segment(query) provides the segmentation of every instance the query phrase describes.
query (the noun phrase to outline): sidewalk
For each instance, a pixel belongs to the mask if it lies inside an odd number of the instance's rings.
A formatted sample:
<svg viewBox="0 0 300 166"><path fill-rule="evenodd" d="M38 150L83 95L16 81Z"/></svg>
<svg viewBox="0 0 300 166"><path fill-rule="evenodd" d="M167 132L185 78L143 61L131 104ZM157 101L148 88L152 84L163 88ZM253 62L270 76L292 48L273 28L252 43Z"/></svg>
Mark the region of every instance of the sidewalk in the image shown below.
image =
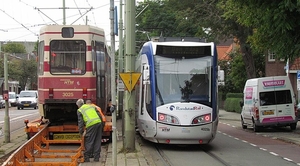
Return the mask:
<svg viewBox="0 0 300 166"><path fill-rule="evenodd" d="M117 166L155 166L155 163L136 138L135 145L136 151L133 153L121 153L121 149L123 148L122 131L122 121L120 118L117 122L117 137L118 137L116 150L117 156ZM26 142L26 136L24 130L20 130L11 134L11 143L5 144L3 136L0 139L0 158L18 148L18 147ZM270 132L266 133L260 132L256 134L266 135L274 138L279 139L300 145L300 124L299 122L296 131L290 132ZM232 112L227 112L221 109L219 113L219 118L221 123L228 123L233 124L237 127L241 128L240 123L240 114ZM102 166L112 166L113 161L112 160L112 145L111 142L108 146L108 152L101 151L101 156ZM89 163L83 163L79 165L99 165L99 163L93 162ZM249 127L249 133L251 130Z"/></svg>
<svg viewBox="0 0 300 166"><path fill-rule="evenodd" d="M153 166L155 165L153 161L148 157L144 157L144 152L139 143L136 139L135 143L135 147L136 149L134 153L121 153L122 147L123 149L122 130L122 120L120 119L118 120L117 121L117 138L118 136L117 143L117 148L116 152L117 156L117 165L120 166ZM25 132L23 129L20 130L11 134L10 143L4 143L4 137L0 137L0 157L1 158L6 155L9 154L18 148L26 142L27 140ZM112 166L113 161L112 156L112 144L111 142L108 146L108 151L106 152L102 151L101 154L101 160L102 166ZM99 162L91 162L89 163L82 163L78 165L85 166L99 166ZM0 158L0 164L2 165L2 164L5 160L3 162ZM105 163L104 165L102 164Z"/></svg>
<svg viewBox="0 0 300 166"><path fill-rule="evenodd" d="M146 157L142 148L136 138L135 143L135 149L136 149L134 153L121 153L122 148L123 148L122 129L122 119L118 119L120 120L117 120L117 145L116 146L117 150L116 149L117 157L117 166L152 166L156 165L152 162L152 160ZM113 148L112 147L112 143L110 143L108 149L108 153L107 151L105 162L105 166L111 166L113 165L112 152Z"/></svg>

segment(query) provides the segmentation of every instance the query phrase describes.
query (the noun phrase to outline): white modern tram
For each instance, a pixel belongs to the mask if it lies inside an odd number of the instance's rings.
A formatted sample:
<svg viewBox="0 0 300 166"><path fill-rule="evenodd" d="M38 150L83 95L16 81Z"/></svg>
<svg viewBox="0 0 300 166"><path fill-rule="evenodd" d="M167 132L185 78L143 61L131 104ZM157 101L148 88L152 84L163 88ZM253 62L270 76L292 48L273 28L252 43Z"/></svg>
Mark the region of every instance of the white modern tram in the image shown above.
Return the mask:
<svg viewBox="0 0 300 166"><path fill-rule="evenodd" d="M138 108L137 111L137 127L142 137L152 142L166 144L208 144L215 138L218 125L218 75L217 53L215 44L203 42L199 39L195 40L195 38L175 40L167 38L161 38L157 41L150 41L144 44L136 61L136 72L143 73L136 88Z"/></svg>

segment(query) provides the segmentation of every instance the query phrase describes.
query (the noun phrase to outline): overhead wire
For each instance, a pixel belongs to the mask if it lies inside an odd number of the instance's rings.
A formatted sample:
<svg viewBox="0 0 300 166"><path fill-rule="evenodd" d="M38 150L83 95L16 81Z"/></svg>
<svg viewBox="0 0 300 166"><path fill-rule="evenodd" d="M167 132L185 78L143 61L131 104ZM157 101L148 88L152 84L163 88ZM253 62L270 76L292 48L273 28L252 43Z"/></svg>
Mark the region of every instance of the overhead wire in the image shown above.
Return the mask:
<svg viewBox="0 0 300 166"><path fill-rule="evenodd" d="M38 9L38 13L41 18L43 21L43 23L41 24L29 25L31 26L25 25L7 13L6 14L5 10L0 9L1 11L15 21L19 24L21 25L21 27L17 27L5 29L3 29L4 31L20 29L24 28L32 34L33 34L36 36L38 36L38 33L36 33L29 28L45 25L50 24L51 22L47 22L41 14L41 13L44 14L39 10ZM109 3L102 5L99 6L95 8L92 7L88 0L86 0L86 3L91 7L88 11L87 9L85 14L91 11L92 11L92 15L94 22L94 23L97 27L97 22L95 18L95 14L94 11L100 8L102 8L109 5ZM26 6L30 7L34 9L36 9L38 8L34 6L27 3L22 0L19 0L19 2ZM79 11L79 14L75 14L67 17L68 18L74 17L80 15L81 15L80 19L82 17L82 13L79 9L75 1L74 2ZM57 24L56 22L59 21L63 20L61 19L56 19L58 20L53 20L51 21ZM73 22L73 23L77 21L78 19L77 20ZM49 17L48 18L51 20ZM22 37L17 37L20 38ZM27 36L26 34L25 36Z"/></svg>
<svg viewBox="0 0 300 166"><path fill-rule="evenodd" d="M26 5L27 6L31 7L31 8L35 9L36 7L29 4L21 0L18 1ZM39 16L40 16L44 23L46 23L46 22L40 13L41 12L38 12Z"/></svg>
<svg viewBox="0 0 300 166"><path fill-rule="evenodd" d="M32 33L36 36L39 36L34 32L30 30L30 29L20 22L18 21L13 17L4 11L5 10L0 9L2 12L11 18L23 27Z"/></svg>
<svg viewBox="0 0 300 166"><path fill-rule="evenodd" d="M94 22L95 26L97 26L97 23L95 17L94 11L92 11L92 15ZM91 7L92 7L88 1L89 0L86 0L87 4Z"/></svg>
<svg viewBox="0 0 300 166"><path fill-rule="evenodd" d="M85 25L85 21L83 17L81 16L83 16L79 8L78 7L77 2L76 4L76 0L73 0L73 1L75 4L76 8L77 8L79 13L83 20L83 21Z"/></svg>

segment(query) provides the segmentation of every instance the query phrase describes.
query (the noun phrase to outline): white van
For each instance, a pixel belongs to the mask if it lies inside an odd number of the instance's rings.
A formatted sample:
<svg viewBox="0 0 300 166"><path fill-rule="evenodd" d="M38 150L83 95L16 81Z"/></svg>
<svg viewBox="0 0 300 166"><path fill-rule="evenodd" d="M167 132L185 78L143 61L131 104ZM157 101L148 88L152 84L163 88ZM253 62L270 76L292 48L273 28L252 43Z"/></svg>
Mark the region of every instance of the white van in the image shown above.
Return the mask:
<svg viewBox="0 0 300 166"><path fill-rule="evenodd" d="M291 85L290 80L287 76L275 76L273 77L268 77L256 78L247 80L244 89L244 94L243 103L241 103L242 108L241 117L241 121L243 129L245 129L249 126L252 126L255 132L263 127L280 126L290 126L291 130L295 130L297 125L298 120L296 116L297 111L294 93Z"/></svg>
<svg viewBox="0 0 300 166"><path fill-rule="evenodd" d="M17 107L18 111L20 109L26 108L24 107L31 108L37 109L38 105L38 92L33 90L28 90L24 91L21 91L18 98Z"/></svg>
<svg viewBox="0 0 300 166"><path fill-rule="evenodd" d="M17 96L15 92L9 92L9 103L12 105L10 106L14 106L13 107L17 105Z"/></svg>

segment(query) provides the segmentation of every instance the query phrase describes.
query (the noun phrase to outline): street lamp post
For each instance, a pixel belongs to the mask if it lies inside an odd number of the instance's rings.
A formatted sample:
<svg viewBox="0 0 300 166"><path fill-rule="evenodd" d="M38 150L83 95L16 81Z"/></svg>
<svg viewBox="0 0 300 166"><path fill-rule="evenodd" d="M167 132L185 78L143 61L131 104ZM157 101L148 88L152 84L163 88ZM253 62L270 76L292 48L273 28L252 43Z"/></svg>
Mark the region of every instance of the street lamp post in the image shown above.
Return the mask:
<svg viewBox="0 0 300 166"><path fill-rule="evenodd" d="M9 143L10 141L10 126L9 109L9 102L7 98L5 101L5 109L4 126L4 131L5 139L5 143ZM8 95L8 68L7 59L7 55L8 54L4 53L4 77L5 81L4 84L5 88L4 89L7 93Z"/></svg>
<svg viewBox="0 0 300 166"><path fill-rule="evenodd" d="M5 143L9 143L10 141L10 126L9 109L9 104L8 97L5 101L5 108L4 125L4 131ZM6 92L8 96L8 69L7 59L7 55L8 54L4 53L4 92ZM2 52L1 47L1 41L0 44L0 56L1 54L1 50Z"/></svg>

